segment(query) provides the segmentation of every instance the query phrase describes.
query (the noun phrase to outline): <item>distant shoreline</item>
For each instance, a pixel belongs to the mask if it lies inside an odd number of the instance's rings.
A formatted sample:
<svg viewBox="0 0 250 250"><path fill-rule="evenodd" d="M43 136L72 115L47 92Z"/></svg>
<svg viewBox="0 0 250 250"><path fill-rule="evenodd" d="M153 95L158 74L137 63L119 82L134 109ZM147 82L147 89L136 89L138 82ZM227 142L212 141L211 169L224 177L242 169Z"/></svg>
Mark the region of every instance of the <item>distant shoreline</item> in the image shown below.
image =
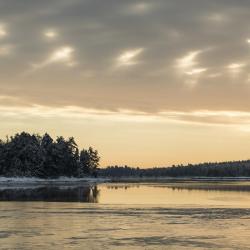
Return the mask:
<svg viewBox="0 0 250 250"><path fill-rule="evenodd" d="M54 179L46 179L31 177L0 177L0 186L24 186L43 185L47 185L70 186L84 186L100 184L105 183L148 183L146 182L155 183L164 183L194 181L204 181L209 182L209 181L213 182L222 181L220 182L229 181L250 181L250 177L109 177L105 177L95 178L91 177L77 178L61 177Z"/></svg>
<svg viewBox="0 0 250 250"><path fill-rule="evenodd" d="M134 183L139 182L137 183L150 182L157 182L161 183L168 182L189 181L250 181L250 177L190 177L186 176L188 177L113 177L111 178L111 182L128 182Z"/></svg>

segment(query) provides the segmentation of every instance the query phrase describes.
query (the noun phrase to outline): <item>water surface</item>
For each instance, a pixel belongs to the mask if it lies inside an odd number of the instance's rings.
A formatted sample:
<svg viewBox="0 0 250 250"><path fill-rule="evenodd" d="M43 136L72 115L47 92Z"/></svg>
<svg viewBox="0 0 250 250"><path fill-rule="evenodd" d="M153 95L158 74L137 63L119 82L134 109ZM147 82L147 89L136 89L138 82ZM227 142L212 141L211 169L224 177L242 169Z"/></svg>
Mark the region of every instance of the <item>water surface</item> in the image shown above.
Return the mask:
<svg viewBox="0 0 250 250"><path fill-rule="evenodd" d="M56 186L20 187L0 187L0 249L7 249L249 249L250 223L250 186L248 182L173 182L166 184L120 184L103 184L95 186L80 186L60 187Z"/></svg>

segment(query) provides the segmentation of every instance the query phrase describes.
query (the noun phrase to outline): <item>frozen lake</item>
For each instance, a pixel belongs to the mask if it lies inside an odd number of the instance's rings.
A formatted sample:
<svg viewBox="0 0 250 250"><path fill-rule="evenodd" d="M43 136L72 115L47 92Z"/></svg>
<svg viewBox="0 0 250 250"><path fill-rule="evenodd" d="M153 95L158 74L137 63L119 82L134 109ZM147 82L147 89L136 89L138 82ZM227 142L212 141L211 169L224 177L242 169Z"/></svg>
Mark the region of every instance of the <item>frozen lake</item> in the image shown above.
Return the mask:
<svg viewBox="0 0 250 250"><path fill-rule="evenodd" d="M108 183L95 186L66 186L62 187L54 186L40 186L16 188L12 187L0 187L0 249L249 249L250 223L250 182L195 182L174 182L162 184L157 183L143 184L134 184L122 183L116 184Z"/></svg>

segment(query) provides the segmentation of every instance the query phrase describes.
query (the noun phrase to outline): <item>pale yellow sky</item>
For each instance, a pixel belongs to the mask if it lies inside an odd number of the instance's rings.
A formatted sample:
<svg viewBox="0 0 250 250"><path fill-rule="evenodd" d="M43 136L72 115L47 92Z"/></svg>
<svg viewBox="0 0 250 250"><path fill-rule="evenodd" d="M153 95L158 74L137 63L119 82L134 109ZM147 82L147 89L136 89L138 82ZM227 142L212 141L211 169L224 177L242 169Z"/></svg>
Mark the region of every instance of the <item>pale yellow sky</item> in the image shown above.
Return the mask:
<svg viewBox="0 0 250 250"><path fill-rule="evenodd" d="M23 131L43 134L47 132L53 135L74 136L81 147L93 146L99 150L102 157L102 166L117 164L145 167L154 166L166 166L179 163L249 159L250 142L250 37L249 18L250 4L246 1L212 0L207 1L193 0L126 0L122 1L104 0L52 0L36 1L2 0L0 4L0 137Z"/></svg>

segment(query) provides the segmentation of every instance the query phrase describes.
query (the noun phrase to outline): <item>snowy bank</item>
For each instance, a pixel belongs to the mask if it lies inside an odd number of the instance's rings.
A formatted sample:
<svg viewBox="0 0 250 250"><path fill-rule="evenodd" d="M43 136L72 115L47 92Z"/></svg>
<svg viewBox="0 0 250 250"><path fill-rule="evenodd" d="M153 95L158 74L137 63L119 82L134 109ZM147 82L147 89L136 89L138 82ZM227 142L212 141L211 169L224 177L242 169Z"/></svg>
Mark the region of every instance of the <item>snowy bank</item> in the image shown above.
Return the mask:
<svg viewBox="0 0 250 250"><path fill-rule="evenodd" d="M46 185L59 185L64 186L64 185L68 186L81 185L91 185L101 183L109 182L111 180L107 178L93 178L89 177L81 178L60 177L55 179L45 179L33 177L0 177L0 186L21 186Z"/></svg>

